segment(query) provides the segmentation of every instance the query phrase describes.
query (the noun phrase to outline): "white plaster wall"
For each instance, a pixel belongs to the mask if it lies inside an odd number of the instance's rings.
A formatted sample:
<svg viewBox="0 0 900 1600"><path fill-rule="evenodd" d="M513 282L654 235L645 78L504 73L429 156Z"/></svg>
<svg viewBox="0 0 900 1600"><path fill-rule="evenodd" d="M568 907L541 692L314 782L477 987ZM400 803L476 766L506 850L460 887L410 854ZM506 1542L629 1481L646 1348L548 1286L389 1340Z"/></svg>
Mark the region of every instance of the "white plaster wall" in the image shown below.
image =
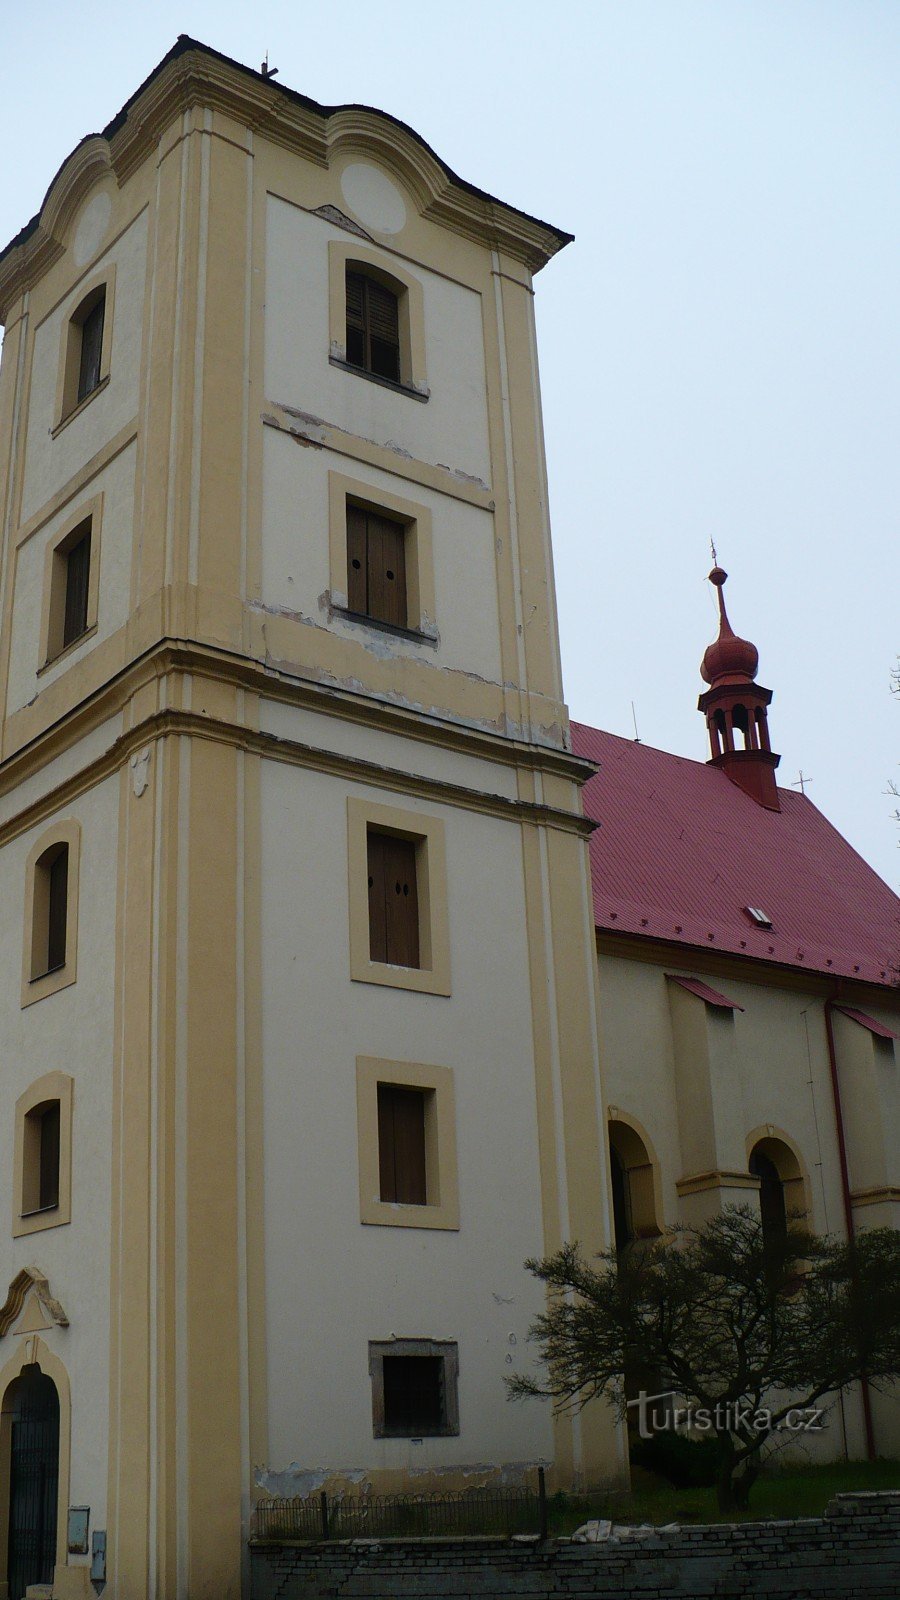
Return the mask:
<svg viewBox="0 0 900 1600"><path fill-rule="evenodd" d="M110 1229L114 957L118 800L118 778L111 778L0 851L0 1036L0 1293L4 1299L12 1278L25 1266L37 1263L69 1317L69 1328L56 1327L41 1335L69 1373L72 1400L71 1503L91 1505L91 1527L106 1527L107 1457L109 1382ZM23 1010L20 1005L26 857L45 827L64 817L78 819L82 829L78 939L77 983ZM56 1069L73 1077L72 1223L17 1239L10 1237L13 1208L14 1109L17 1098L36 1078ZM6 1362L18 1340L13 1330L0 1345L0 1362Z"/></svg>
<svg viewBox="0 0 900 1600"><path fill-rule="evenodd" d="M35 331L31 377L25 472L21 520L27 522L105 443L137 416L147 247L147 215L144 211L95 263ZM58 421L54 411L64 329L80 298L82 282L87 283L111 261L116 268L109 384L52 440L49 434Z"/></svg>
<svg viewBox="0 0 900 1600"><path fill-rule="evenodd" d="M313 745L317 748L447 782L463 784L470 788L512 799L517 799L517 776L515 768L472 756L443 746L384 732L381 728L364 726L357 722L277 701L261 700L259 714L259 730L282 739Z"/></svg>
<svg viewBox="0 0 900 1600"><path fill-rule="evenodd" d="M417 660L474 674L494 682L499 680L501 668L493 514L328 451L302 448L289 436L267 427L264 431L262 593L264 605L294 613L356 641L381 656ZM350 476L358 482L420 504L431 511L436 624L440 637L438 649L327 615L326 591L330 591L328 470Z"/></svg>
<svg viewBox="0 0 900 1600"><path fill-rule="evenodd" d="M352 234L270 194L267 217L265 398L314 414L355 434L383 443L397 442L418 459L450 467L490 483L490 472L483 331L480 295L467 287L401 258L401 269L422 281L425 305L426 366L430 397L425 404L329 364L328 241L352 242ZM363 249L378 248L360 240Z"/></svg>
<svg viewBox="0 0 900 1600"><path fill-rule="evenodd" d="M134 507L134 481L136 444L130 445L93 479L83 494L70 501L22 546L17 555L8 690L8 715L21 708L71 666L125 624L129 615ZM97 630L38 676L44 657L40 627L47 548L53 544L59 529L102 491L103 501L99 545L92 543L92 561L100 558Z"/></svg>
<svg viewBox="0 0 900 1600"><path fill-rule="evenodd" d="M446 998L350 982L346 793L390 803L391 795L268 762L262 772L263 1042L267 1328L270 1467L403 1467L521 1461L552 1455L550 1417L541 1404L510 1405L501 1378L527 1359L525 1336L542 1296L521 1263L543 1247L520 833L516 825L396 796L396 804L446 819L453 994ZM358 1054L451 1066L455 1076L461 1229L456 1233L360 1224L355 1059ZM457 1340L459 1349L460 1436L421 1442L373 1439L368 1343L395 1335Z"/></svg>

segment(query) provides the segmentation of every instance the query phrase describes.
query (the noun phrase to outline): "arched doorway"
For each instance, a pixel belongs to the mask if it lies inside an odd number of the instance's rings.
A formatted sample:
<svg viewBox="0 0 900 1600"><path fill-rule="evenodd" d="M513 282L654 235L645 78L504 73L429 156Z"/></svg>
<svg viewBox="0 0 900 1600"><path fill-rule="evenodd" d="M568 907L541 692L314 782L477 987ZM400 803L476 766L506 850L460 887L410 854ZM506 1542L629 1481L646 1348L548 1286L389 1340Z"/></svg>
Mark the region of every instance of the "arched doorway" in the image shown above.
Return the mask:
<svg viewBox="0 0 900 1600"><path fill-rule="evenodd" d="M9 1438L9 1486L7 1579L9 1600L23 1600L27 1586L53 1581L57 1547L57 1516L59 1476L60 1405L56 1386L37 1364L26 1365L5 1391L3 1410Z"/></svg>

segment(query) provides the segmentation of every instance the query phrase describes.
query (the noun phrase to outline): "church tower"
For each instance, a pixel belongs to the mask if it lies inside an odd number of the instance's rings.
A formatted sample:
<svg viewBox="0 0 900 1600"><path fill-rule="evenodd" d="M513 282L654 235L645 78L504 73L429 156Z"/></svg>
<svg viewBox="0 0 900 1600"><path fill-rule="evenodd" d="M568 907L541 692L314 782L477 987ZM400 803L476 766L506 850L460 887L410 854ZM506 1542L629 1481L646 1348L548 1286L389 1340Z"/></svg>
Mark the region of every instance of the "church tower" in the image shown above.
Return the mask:
<svg viewBox="0 0 900 1600"><path fill-rule="evenodd" d="M183 37L102 133L81 142L56 175L38 214L0 255L2 594L0 637L0 902L3 908L0 1384L5 1419L40 1390L57 1421L55 1518L33 1582L55 1577L54 1595L93 1597L92 1572L121 1600L235 1598L256 1497L308 1492L332 1480L376 1490L525 1477L543 1459L559 1486L615 1476L620 1458L608 1407L554 1425L541 1405L508 1406L502 1379L526 1359L525 1334L542 1300L523 1260L576 1238L590 1253L611 1240L604 1121L599 1084L593 923L581 786L593 768L572 753L562 692L533 317L533 277L570 237L459 180L409 127L365 106L323 107ZM8 1429L0 1435L0 1582L22 1583L24 1553L5 1535L19 1467Z"/></svg>
<svg viewBox="0 0 900 1600"><path fill-rule="evenodd" d="M700 670L704 681L711 686L699 699L698 708L705 713L711 748L710 764L721 768L729 778L759 804L771 810L781 810L774 774L781 757L771 751L767 715L773 692L755 683L758 666L758 652L754 644L735 635L727 616L723 590L728 574L716 564L708 576L717 593L720 621L719 638L705 650Z"/></svg>

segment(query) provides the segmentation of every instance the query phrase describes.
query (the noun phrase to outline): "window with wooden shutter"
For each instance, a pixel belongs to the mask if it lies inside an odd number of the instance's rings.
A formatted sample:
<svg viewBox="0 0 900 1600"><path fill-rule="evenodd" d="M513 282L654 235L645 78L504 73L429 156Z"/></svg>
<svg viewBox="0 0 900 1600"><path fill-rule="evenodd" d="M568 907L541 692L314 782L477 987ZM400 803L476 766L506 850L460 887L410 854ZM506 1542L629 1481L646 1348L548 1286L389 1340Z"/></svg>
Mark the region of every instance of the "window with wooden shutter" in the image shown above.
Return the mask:
<svg viewBox="0 0 900 1600"><path fill-rule="evenodd" d="M420 962L419 920L415 841L368 829L367 836L370 960L376 962L418 969Z"/></svg>
<svg viewBox="0 0 900 1600"><path fill-rule="evenodd" d="M378 1083L378 1128L380 1201L414 1205L427 1205L426 1142L426 1091L394 1084Z"/></svg>
<svg viewBox="0 0 900 1600"><path fill-rule="evenodd" d="M347 520L348 607L353 612L400 627L408 626L406 570L406 528L402 523L352 503L347 503Z"/></svg>
<svg viewBox="0 0 900 1600"><path fill-rule="evenodd" d="M99 386L101 374L101 363L105 314L105 294L102 293L81 321L81 336L76 403L80 403Z"/></svg>
<svg viewBox="0 0 900 1600"><path fill-rule="evenodd" d="M380 281L348 267L346 273L346 357L349 364L393 382L400 382L399 302L397 294Z"/></svg>
<svg viewBox="0 0 900 1600"><path fill-rule="evenodd" d="M68 550L65 556L65 598L62 643L64 649L87 632L91 549L91 526L89 521L85 531Z"/></svg>

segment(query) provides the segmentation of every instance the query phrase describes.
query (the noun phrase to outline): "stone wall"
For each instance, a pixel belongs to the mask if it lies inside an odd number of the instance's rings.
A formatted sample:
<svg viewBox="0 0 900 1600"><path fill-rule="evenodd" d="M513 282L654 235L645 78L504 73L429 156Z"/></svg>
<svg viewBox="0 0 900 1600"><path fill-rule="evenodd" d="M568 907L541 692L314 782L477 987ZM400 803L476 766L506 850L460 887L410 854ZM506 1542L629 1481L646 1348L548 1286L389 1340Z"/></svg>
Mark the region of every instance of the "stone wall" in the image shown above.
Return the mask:
<svg viewBox="0 0 900 1600"><path fill-rule="evenodd" d="M484 1538L251 1544L251 1600L414 1600L552 1600L590 1600L741 1600L762 1595L768 1600L845 1600L848 1595L876 1600L897 1600L900 1595L900 1490L888 1493L843 1493L830 1503L825 1518L693 1527L590 1545L561 1540L539 1545L536 1540Z"/></svg>

